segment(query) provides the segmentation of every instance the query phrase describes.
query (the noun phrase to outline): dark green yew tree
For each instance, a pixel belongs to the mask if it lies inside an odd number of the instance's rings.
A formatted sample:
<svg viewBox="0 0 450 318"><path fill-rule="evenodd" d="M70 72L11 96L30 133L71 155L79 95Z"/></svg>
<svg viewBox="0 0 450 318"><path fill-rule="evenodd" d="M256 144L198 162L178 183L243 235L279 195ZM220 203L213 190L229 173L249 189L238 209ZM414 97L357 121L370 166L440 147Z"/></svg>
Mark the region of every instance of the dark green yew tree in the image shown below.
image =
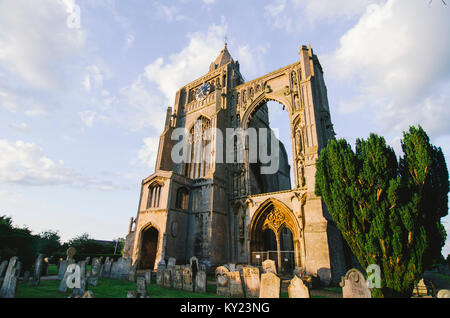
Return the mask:
<svg viewBox="0 0 450 318"><path fill-rule="evenodd" d="M404 154L398 162L393 148L386 145L385 139L372 133L367 140L357 139L355 153L345 140L331 140L321 152L317 163L316 182L316 194L322 197L329 211L350 248L365 269L370 263L381 266L382 289L373 289L372 293L373 297L409 297L412 293L413 287L423 275L423 271L442 256L440 254L446 238L446 233L440 221L448 212L448 198L449 186L448 173L442 150L430 144L429 138L421 126L412 128L403 134L402 147Z"/></svg>

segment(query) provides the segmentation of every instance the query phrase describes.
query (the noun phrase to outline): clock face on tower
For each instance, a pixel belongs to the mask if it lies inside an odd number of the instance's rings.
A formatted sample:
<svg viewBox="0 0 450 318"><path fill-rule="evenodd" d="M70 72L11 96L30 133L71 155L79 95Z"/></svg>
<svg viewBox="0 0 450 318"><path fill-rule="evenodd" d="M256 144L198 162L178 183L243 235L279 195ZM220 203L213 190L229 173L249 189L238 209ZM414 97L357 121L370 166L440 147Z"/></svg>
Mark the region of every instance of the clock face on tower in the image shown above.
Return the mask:
<svg viewBox="0 0 450 318"><path fill-rule="evenodd" d="M209 83L204 83L206 84L201 85L198 89L196 93L196 100L200 101L206 98L206 96L210 93L211 87Z"/></svg>

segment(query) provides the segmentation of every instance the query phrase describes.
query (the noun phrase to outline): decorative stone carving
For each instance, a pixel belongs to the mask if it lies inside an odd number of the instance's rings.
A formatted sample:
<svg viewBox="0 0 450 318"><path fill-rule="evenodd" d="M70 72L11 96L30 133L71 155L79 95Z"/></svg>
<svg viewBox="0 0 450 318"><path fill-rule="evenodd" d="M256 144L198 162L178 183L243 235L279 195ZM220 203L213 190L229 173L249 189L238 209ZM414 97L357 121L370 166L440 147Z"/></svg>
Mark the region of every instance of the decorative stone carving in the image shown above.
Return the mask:
<svg viewBox="0 0 450 318"><path fill-rule="evenodd" d="M225 296L229 296L230 294L229 281L229 277L228 275L229 271L226 267L222 266L218 266L215 271L216 283L216 291L217 295Z"/></svg>
<svg viewBox="0 0 450 318"><path fill-rule="evenodd" d="M439 290L437 294L437 298L450 298L450 290L446 289L442 289L440 290Z"/></svg>

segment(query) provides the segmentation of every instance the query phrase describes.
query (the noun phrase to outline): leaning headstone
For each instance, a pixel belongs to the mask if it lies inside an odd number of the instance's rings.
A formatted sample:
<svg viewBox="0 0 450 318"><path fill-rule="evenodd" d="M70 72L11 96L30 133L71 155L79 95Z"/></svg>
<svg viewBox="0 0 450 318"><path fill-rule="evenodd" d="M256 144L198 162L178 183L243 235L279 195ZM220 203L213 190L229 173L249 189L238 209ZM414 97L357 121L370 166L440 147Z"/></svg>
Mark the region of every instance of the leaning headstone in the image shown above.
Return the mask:
<svg viewBox="0 0 450 318"><path fill-rule="evenodd" d="M174 288L179 290L183 289L183 276L181 268L176 268L173 272L173 286Z"/></svg>
<svg viewBox="0 0 450 318"><path fill-rule="evenodd" d="M6 260L4 260L0 265L0 288L4 278L3 275L8 265L8 261Z"/></svg>
<svg viewBox="0 0 450 318"><path fill-rule="evenodd" d="M363 275L359 270L355 269L350 269L346 274L341 280L340 285L342 288L343 298L371 298L371 293L368 287L368 285Z"/></svg>
<svg viewBox="0 0 450 318"><path fill-rule="evenodd" d="M163 272L163 286L165 287L169 287L170 289L171 285L172 278L171 275L171 270L169 269L164 269Z"/></svg>
<svg viewBox="0 0 450 318"><path fill-rule="evenodd" d="M151 285L152 272L149 270L147 271L146 271L144 275L147 285Z"/></svg>
<svg viewBox="0 0 450 318"><path fill-rule="evenodd" d="M64 279L63 278L67 268L68 262L67 260L60 260L59 264L58 275L58 280Z"/></svg>
<svg viewBox="0 0 450 318"><path fill-rule="evenodd" d="M229 281L230 296L233 297L237 297L241 298L244 297L244 292L243 290L241 276L239 271L235 271L228 273Z"/></svg>
<svg viewBox="0 0 450 318"><path fill-rule="evenodd" d="M99 277L100 276L101 262L100 258L93 258L92 261L90 276L88 278L88 284L93 286L97 286Z"/></svg>
<svg viewBox="0 0 450 318"><path fill-rule="evenodd" d="M2 285L0 289L0 298L14 298L16 293L17 287L17 282L20 272L21 264L15 256L10 259Z"/></svg>
<svg viewBox="0 0 450 318"><path fill-rule="evenodd" d="M277 277L274 273L270 272L266 272L261 275L260 289L259 294L259 298L279 298L280 296L280 292L281 282L279 277Z"/></svg>
<svg viewBox="0 0 450 318"><path fill-rule="evenodd" d="M229 269L224 266L220 266L215 269L216 286L216 294L222 296L229 296L230 294L229 281L229 275L228 277Z"/></svg>
<svg viewBox="0 0 450 318"><path fill-rule="evenodd" d="M194 284L192 276L192 272L190 267L185 267L182 272L183 278L183 290L193 292L194 290Z"/></svg>
<svg viewBox="0 0 450 318"><path fill-rule="evenodd" d="M147 286L146 281L144 277L138 277L136 281L137 291L137 297L141 298L145 298L148 296L147 291Z"/></svg>
<svg viewBox="0 0 450 318"><path fill-rule="evenodd" d="M258 298L259 296L260 282L259 273L259 269L255 267L251 267L245 266L243 269L243 276L245 289L246 297L249 298Z"/></svg>
<svg viewBox="0 0 450 318"><path fill-rule="evenodd" d="M292 278L288 287L288 292L289 298L310 298L309 289L297 275L294 275L294 276L293 280Z"/></svg>
<svg viewBox="0 0 450 318"><path fill-rule="evenodd" d="M262 267L263 273L265 273L270 272L276 275L277 273L275 261L268 259L262 262Z"/></svg>
<svg viewBox="0 0 450 318"><path fill-rule="evenodd" d="M440 290L439 290L437 294L437 298L450 298L450 290L446 289L442 289Z"/></svg>
<svg viewBox="0 0 450 318"><path fill-rule="evenodd" d="M200 293L206 293L207 283L206 271L198 271L195 278L195 292Z"/></svg>
<svg viewBox="0 0 450 318"><path fill-rule="evenodd" d="M26 284L28 283L30 276L30 271L25 271L23 277L23 283Z"/></svg>
<svg viewBox="0 0 450 318"><path fill-rule="evenodd" d="M41 274L43 267L43 260L44 256L43 254L39 254L35 262L33 279L32 282L32 286L39 286Z"/></svg>

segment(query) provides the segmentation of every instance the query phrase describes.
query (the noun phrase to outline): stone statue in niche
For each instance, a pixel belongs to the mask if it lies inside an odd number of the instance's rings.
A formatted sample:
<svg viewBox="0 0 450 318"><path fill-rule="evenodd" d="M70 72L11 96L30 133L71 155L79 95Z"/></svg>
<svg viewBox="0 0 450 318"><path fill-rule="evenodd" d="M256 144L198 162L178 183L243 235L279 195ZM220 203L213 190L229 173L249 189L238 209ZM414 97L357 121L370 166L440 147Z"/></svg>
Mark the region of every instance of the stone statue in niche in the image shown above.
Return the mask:
<svg viewBox="0 0 450 318"><path fill-rule="evenodd" d="M297 170L298 180L297 182L299 187L303 187L304 183L304 169L302 160L298 160L297 163Z"/></svg>
<svg viewBox="0 0 450 318"><path fill-rule="evenodd" d="M242 242L245 238L245 215L242 210L240 210L239 217L239 238Z"/></svg>
<svg viewBox="0 0 450 318"><path fill-rule="evenodd" d="M302 135L300 129L298 128L295 133L296 152L297 156L300 155L303 149Z"/></svg>

